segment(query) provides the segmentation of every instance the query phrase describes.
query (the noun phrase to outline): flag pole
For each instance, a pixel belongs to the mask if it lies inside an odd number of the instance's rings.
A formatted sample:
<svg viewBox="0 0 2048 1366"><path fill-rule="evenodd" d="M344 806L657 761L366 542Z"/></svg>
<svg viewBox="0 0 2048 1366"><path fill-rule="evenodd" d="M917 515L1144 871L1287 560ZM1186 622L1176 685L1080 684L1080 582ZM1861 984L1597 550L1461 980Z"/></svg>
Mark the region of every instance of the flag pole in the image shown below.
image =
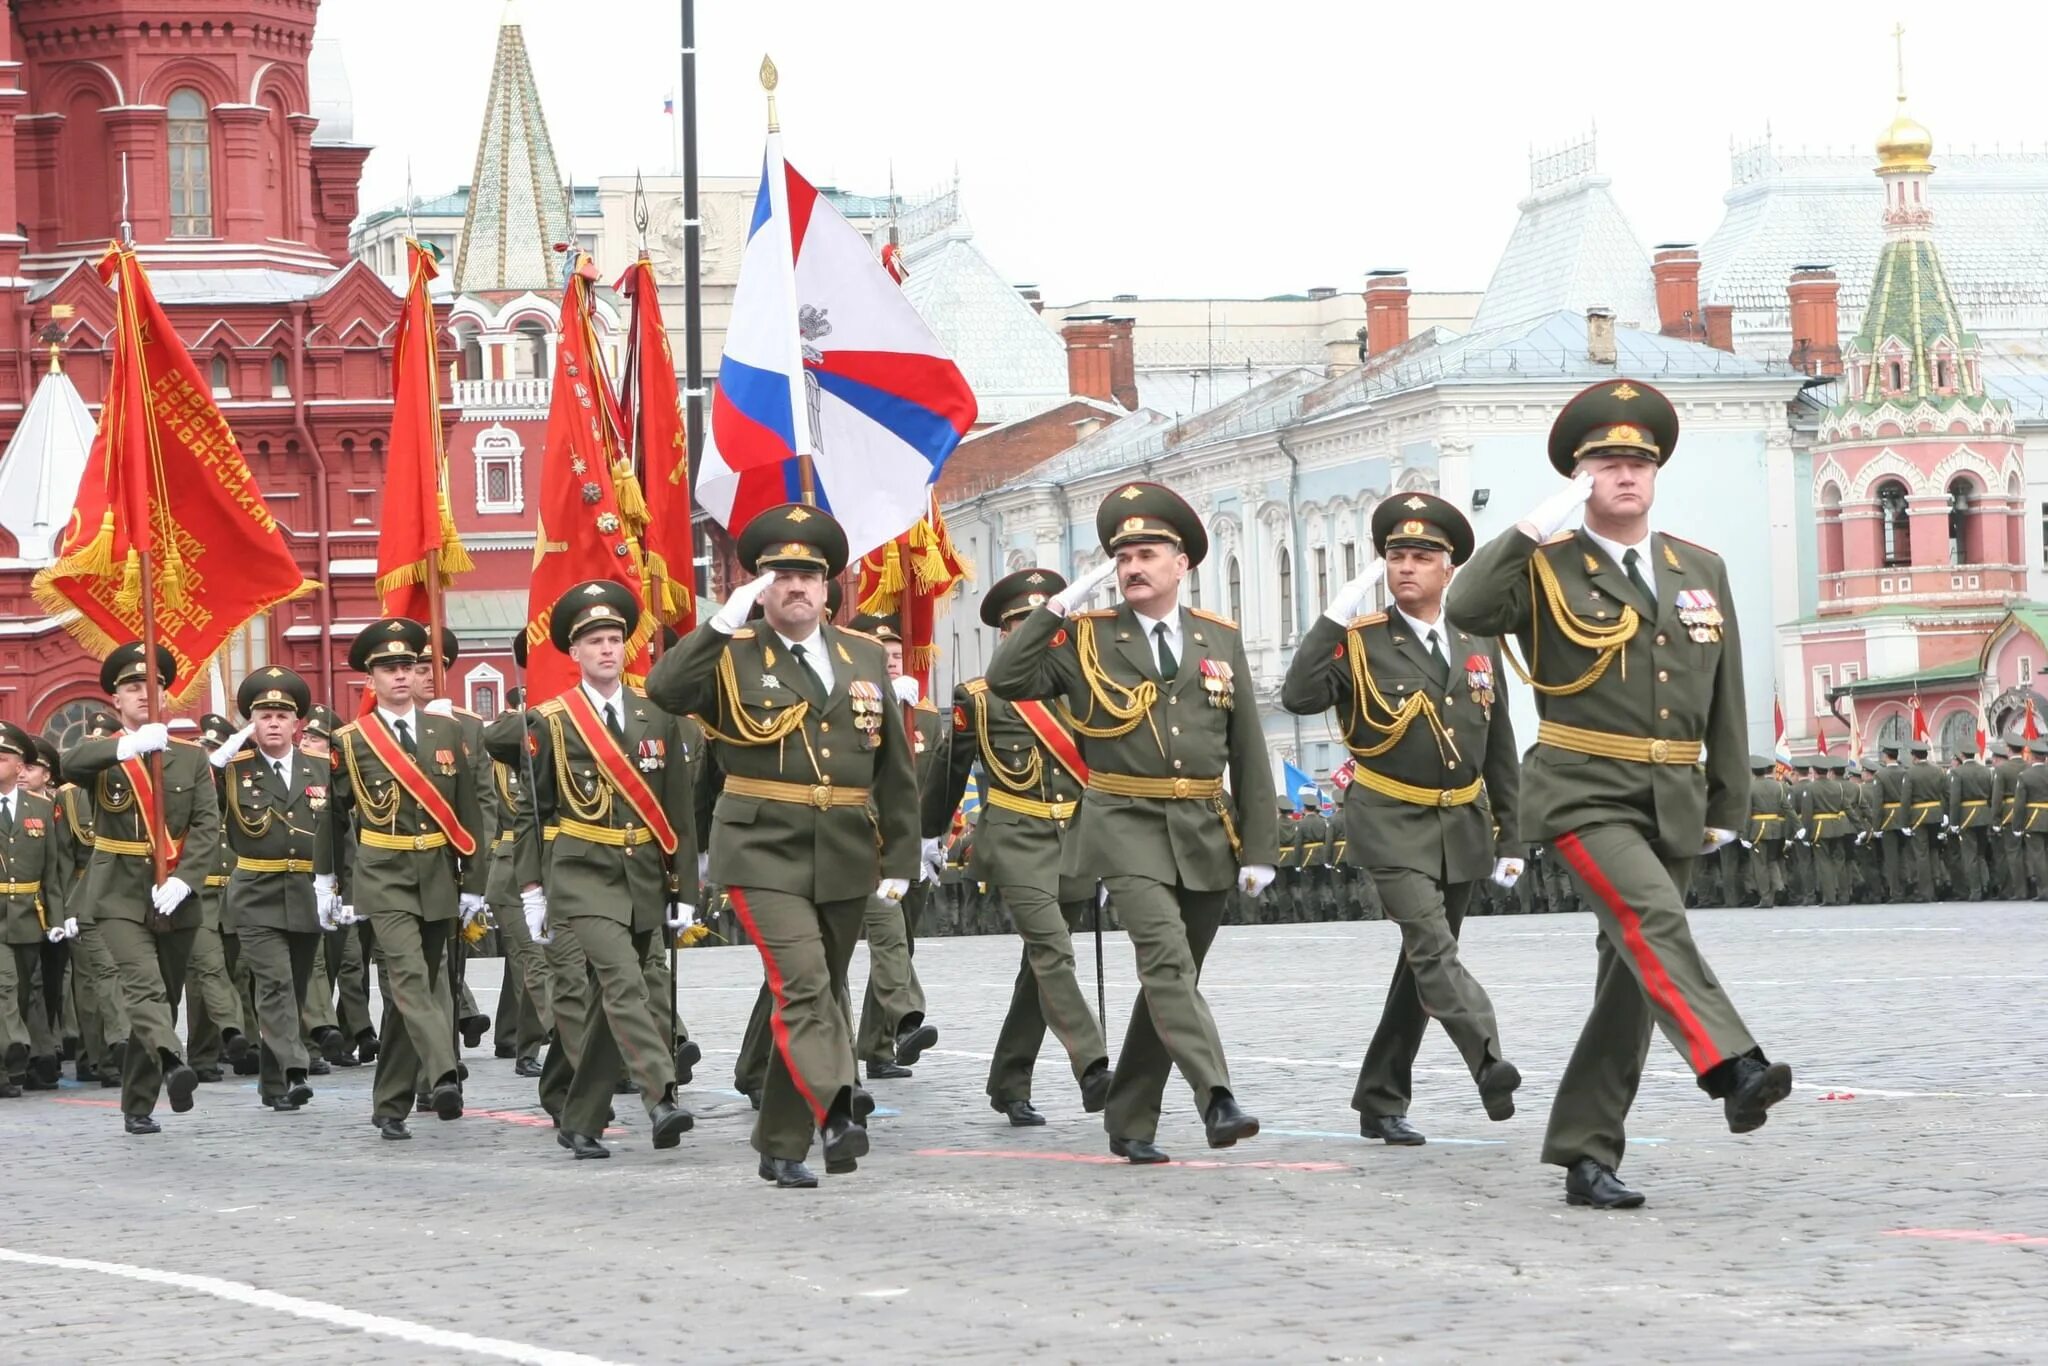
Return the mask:
<svg viewBox="0 0 2048 1366"><path fill-rule="evenodd" d="M704 434L704 383L702 349L701 232L698 197L698 170L696 128L695 0L681 0L681 73L679 118L684 205L685 394L686 459L692 491L696 489ZM709 592L709 532L695 529L690 539L693 561L691 583L698 602Z"/></svg>
<svg viewBox="0 0 2048 1366"><path fill-rule="evenodd" d="M768 134L777 154L777 163L770 174L785 175L781 164L778 136L780 129L775 93L779 82L778 72L771 58L764 54L759 73L760 82L767 97ZM816 477L810 448L816 437L805 422L801 448L797 453L801 502L808 506L817 506ZM791 398L792 406L808 403L807 396L799 390L793 390ZM791 246L793 268L794 241Z"/></svg>

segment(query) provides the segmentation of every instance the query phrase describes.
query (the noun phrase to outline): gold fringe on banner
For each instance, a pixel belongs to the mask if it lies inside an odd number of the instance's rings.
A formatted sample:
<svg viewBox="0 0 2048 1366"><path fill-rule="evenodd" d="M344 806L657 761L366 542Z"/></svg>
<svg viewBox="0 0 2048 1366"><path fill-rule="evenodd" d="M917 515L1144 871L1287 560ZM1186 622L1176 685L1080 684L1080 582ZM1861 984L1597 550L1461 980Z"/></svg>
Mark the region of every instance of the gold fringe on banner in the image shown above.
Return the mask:
<svg viewBox="0 0 2048 1366"><path fill-rule="evenodd" d="M439 568L444 578L470 572L475 568L473 561L466 550L455 522L447 494L444 490L438 497L440 524ZM424 561L418 565L423 574ZM394 578L402 571L394 571ZM383 590L380 582L379 592Z"/></svg>

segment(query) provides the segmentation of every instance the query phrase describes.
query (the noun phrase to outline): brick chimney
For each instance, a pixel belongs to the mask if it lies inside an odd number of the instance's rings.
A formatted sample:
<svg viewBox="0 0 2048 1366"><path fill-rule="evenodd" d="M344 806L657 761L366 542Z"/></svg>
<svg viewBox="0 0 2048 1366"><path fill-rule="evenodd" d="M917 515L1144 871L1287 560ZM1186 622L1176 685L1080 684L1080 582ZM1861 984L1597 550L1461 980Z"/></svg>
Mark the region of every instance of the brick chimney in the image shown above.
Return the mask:
<svg viewBox="0 0 2048 1366"><path fill-rule="evenodd" d="M1653 258L1652 271L1657 301L1660 333L1665 336L1695 341L1705 339L1705 325L1701 313L1698 281L1700 269L1699 255L1690 243L1659 244Z"/></svg>
<svg viewBox="0 0 2048 1366"><path fill-rule="evenodd" d="M1107 314L1085 314L1065 316L1061 333L1066 346L1070 394L1108 402L1114 399L1114 370L1112 324Z"/></svg>
<svg viewBox="0 0 2048 1366"><path fill-rule="evenodd" d="M1706 342L1710 347L1733 353L1732 324L1733 305L1724 304L1709 304L1703 309L1706 320Z"/></svg>
<svg viewBox="0 0 2048 1366"><path fill-rule="evenodd" d="M1367 358L1382 354L1404 344L1410 337L1409 309L1411 292L1403 269L1376 269L1369 272L1363 297L1367 310Z"/></svg>
<svg viewBox="0 0 2048 1366"><path fill-rule="evenodd" d="M1831 267L1824 265L1795 265L1788 287L1792 337L1791 364L1809 375L1840 375L1842 370L1838 331L1839 283Z"/></svg>
<svg viewBox="0 0 2048 1366"><path fill-rule="evenodd" d="M1587 336L1587 357L1592 363L1613 366L1618 363L1618 356L1614 316L1610 309L1599 306L1588 307L1586 314Z"/></svg>
<svg viewBox="0 0 2048 1366"><path fill-rule="evenodd" d="M1108 326L1110 330L1110 388L1113 399L1128 410L1136 411L1138 405L1138 394L1135 383L1134 332L1135 319L1128 316L1110 318Z"/></svg>

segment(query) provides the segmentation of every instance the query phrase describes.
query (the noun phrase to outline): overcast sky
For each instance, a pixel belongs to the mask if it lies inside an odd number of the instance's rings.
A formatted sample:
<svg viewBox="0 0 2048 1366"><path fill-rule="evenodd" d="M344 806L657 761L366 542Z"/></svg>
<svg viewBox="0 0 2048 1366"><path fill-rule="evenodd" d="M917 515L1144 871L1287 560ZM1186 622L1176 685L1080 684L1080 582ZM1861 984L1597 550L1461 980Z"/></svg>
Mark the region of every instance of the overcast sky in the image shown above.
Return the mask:
<svg viewBox="0 0 2048 1366"><path fill-rule="evenodd" d="M1325 285L1357 290L1368 268L1406 266L1417 289L1483 289L1528 186L1528 155L1598 130L1599 161L1643 243L1703 240L1721 219L1731 140L1748 144L1770 127L1776 148L1867 152L1894 112L1893 14L1879 5L1838 3L1577 4L1138 0L939 0L699 0L699 161L704 175L751 175L758 166L766 113L756 74L764 50L777 61L786 154L815 182L880 193L893 165L899 190L920 191L959 173L980 248L1013 281L1038 283L1052 303L1109 295L1261 296ZM503 0L324 0L318 31L340 39L354 86L356 139L374 145L361 190L366 210L401 198L409 161L416 191L434 194L470 180ZM679 4L672 0L516 0L559 161L576 179L670 169L674 135L661 103L678 85ZM2034 75L2048 48L2048 4L1937 6L1943 21L1906 19L1909 106L1945 148L2044 147L2048 118Z"/></svg>

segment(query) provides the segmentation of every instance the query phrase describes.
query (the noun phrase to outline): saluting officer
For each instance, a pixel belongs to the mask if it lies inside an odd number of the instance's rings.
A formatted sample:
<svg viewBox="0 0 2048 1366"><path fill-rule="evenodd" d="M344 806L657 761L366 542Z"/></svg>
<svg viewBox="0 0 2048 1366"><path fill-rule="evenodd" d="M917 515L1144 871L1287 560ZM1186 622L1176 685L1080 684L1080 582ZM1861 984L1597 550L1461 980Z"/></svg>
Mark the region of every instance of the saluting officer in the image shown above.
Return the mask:
<svg viewBox="0 0 2048 1366"><path fill-rule="evenodd" d="M58 812L49 797L27 791L20 781L23 765L37 756L34 742L24 729L0 721L0 1051L4 1051L4 1068L0 1068L0 1096L20 1096L21 1080L33 1058L45 1083L56 1082L61 1049L41 1002L33 1000L31 988L44 944L65 942L78 934L78 923L67 907L71 871L58 838Z"/></svg>
<svg viewBox="0 0 2048 1366"><path fill-rule="evenodd" d="M984 678L959 683L952 703L952 735L945 774L922 790L923 828L927 841L945 837L977 761L985 777L983 804L971 851L972 876L994 888L1023 943L1020 965L985 1083L991 1105L1018 1127L1045 1124L1032 1102L1032 1073L1048 1024L1068 1056L1087 1113L1099 1113L1107 1103L1111 1079L1102 1029L1077 978L1072 933L1094 906L1095 882L1061 873L1088 770L1075 736L1055 710L1040 702L1008 702L992 694ZM995 582L982 600L980 617L1004 636L1067 582L1051 570L1027 566Z"/></svg>
<svg viewBox="0 0 2048 1366"><path fill-rule="evenodd" d="M814 1132L822 1141L828 1174L851 1172L869 1149L867 1130L855 1112L854 1040L841 1003L867 897L901 900L917 871L919 851L916 781L902 710L893 700L880 644L821 622L826 581L843 572L848 554L845 531L822 509L791 504L765 510L748 522L735 543L740 565L759 577L735 589L719 612L663 655L649 676L649 697L670 714L699 716L724 779L711 826L709 880L723 887L760 954L773 996L773 1049L752 1142L761 1157L758 1174L782 1187L816 1186L805 1162ZM756 600L765 610L758 628L742 625Z"/></svg>
<svg viewBox="0 0 2048 1366"><path fill-rule="evenodd" d="M1228 1147L1259 1132L1259 1120L1238 1106L1215 1022L1197 980L1233 886L1256 898L1274 881L1277 831L1271 764L1238 625L1225 618L1179 605L1181 582L1207 553L1207 532L1188 503L1163 485L1136 481L1113 489L1097 510L1098 539L1108 559L1022 618L992 656L985 676L992 693L1011 702L1060 698L1082 739L1082 757L1089 771L1085 818L1067 848L1063 873L1104 882L1135 952L1142 986L1116 1064L1104 1123L1113 1153L1137 1164L1169 1161L1155 1141L1163 1089L1174 1065L1192 1089L1210 1147ZM1124 601L1113 610L1075 611L1114 576Z"/></svg>
<svg viewBox="0 0 2048 1366"><path fill-rule="evenodd" d="M430 1081L429 1104L442 1120L459 1119L463 1105L449 1011L433 987L461 923L483 916L487 862L477 834L482 828L473 765L466 759L456 721L416 706L413 667L428 647L427 627L405 618L385 618L367 625L350 646L350 667L370 677L375 708L333 735L329 816L354 832L344 884L336 883L336 854L328 841L315 848L316 895L339 898L359 915L367 915L386 998L373 1094L373 1123L385 1140L409 1139L405 1116L411 1111L417 1078Z"/></svg>
<svg viewBox="0 0 2048 1366"><path fill-rule="evenodd" d="M1301 640L1282 687L1282 706L1302 716L1334 710L1355 763L1343 806L1348 854L1371 875L1387 915L1399 927L1403 948L1352 1099L1363 1136L1406 1147L1427 1141L1407 1119L1414 1061L1429 1019L1436 1019L1460 1051L1490 1120L1510 1119L1521 1074L1502 1054L1495 1012L1483 987L1459 959L1457 938L1476 886L1487 877L1510 888L1524 870L1515 818L1520 784L1516 741L1501 687L1499 646L1446 623L1442 603L1454 571L1473 554L1474 532L1462 512L1442 498L1420 492L1384 498L1370 521L1375 559L1339 591ZM1384 572L1394 611L1352 615Z"/></svg>
<svg viewBox="0 0 2048 1366"><path fill-rule="evenodd" d="M1685 889L1700 856L1731 841L1748 814L1747 727L1738 630L1725 565L1712 551L1650 529L1656 475L1674 449L1680 424L1669 400L1645 382L1617 378L1589 386L1564 407L1549 433L1550 462L1571 484L1479 551L1452 585L1447 613L1454 625L1475 632L1515 632L1531 668L1540 722L1521 788L1524 837L1552 841L1586 895L1601 929L1595 1003L1557 1090L1544 1148L1544 1161L1566 1168L1567 1202L1604 1208L1637 1207L1644 1199L1615 1175L1624 1151L1624 1122L1645 1062L1653 1023L1662 1030L1709 1095L1722 1099L1731 1131L1753 1131L1791 1090L1791 1068L1767 1062L1692 938L1684 909ZM1586 524L1576 533L1559 531L1583 504Z"/></svg>

